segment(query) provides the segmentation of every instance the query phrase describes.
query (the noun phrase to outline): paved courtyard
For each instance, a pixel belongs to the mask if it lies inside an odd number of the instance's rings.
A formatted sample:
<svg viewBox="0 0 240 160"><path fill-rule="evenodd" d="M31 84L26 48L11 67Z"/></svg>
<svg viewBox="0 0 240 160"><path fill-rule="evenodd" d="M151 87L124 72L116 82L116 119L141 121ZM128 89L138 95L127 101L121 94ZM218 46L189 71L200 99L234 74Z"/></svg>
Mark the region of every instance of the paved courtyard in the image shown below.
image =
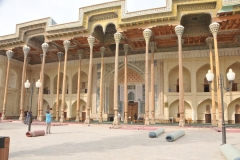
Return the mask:
<svg viewBox="0 0 240 160"><path fill-rule="evenodd" d="M120 129L109 129L110 125L99 125L95 124L90 126L82 124L70 124L62 126L51 126L52 134L48 134L40 137L26 137L27 126L19 122L7 122L5 123L0 123L0 136L10 136L10 160L44 160L48 159L65 160L106 160L110 159L119 160L140 160L144 159L151 160L224 160L224 157L220 151L219 147L221 143L221 132L217 132L210 128L183 128L186 134L181 138L173 142L167 142L165 138L167 134L179 129L178 127L164 126L166 132L158 138L149 138L148 135L152 128L148 127L143 128L141 127L129 125ZM233 144L233 145L240 150L240 145L239 132L227 132L227 143ZM32 125L32 130L45 130L45 125Z"/></svg>

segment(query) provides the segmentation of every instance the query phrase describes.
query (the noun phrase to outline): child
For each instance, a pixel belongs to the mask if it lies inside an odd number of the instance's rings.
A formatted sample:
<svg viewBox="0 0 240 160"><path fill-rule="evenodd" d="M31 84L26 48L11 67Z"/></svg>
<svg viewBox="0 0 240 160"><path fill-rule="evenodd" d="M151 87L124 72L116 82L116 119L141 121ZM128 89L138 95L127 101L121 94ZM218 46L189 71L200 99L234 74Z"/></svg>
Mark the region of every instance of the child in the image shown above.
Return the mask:
<svg viewBox="0 0 240 160"><path fill-rule="evenodd" d="M50 130L51 128L51 121L52 117L50 113L48 112L50 111L46 111L46 134L51 134Z"/></svg>

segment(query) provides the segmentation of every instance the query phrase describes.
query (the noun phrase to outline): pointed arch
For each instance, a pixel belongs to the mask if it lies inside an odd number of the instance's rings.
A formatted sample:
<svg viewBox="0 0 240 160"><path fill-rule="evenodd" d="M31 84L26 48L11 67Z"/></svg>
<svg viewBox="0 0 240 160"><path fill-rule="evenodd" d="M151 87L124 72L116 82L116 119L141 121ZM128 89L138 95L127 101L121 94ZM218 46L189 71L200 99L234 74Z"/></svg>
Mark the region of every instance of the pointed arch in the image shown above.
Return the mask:
<svg viewBox="0 0 240 160"><path fill-rule="evenodd" d="M80 74L80 85L81 93L85 93L85 89L87 89L88 77L88 75L83 71L81 71ZM78 72L77 72L73 75L72 80L72 94L77 94L78 86Z"/></svg>
<svg viewBox="0 0 240 160"><path fill-rule="evenodd" d="M62 92L62 88L63 78L63 72L60 72L60 79L59 90L59 94L63 93ZM54 94L57 94L57 81L58 75L56 74L54 78ZM67 83L66 87L68 88L64 88L67 90L66 94L68 94L68 91L69 87L68 89L69 85L68 87L69 82L67 74L66 76L66 85Z"/></svg>
<svg viewBox="0 0 240 160"><path fill-rule="evenodd" d="M172 118L176 119L178 114L179 114L179 100L176 100L170 104L169 107L169 117L174 117ZM185 113L185 119L192 118L193 116L193 111L192 107L188 102L184 101Z"/></svg>
<svg viewBox="0 0 240 160"><path fill-rule="evenodd" d="M232 85L232 91L240 91L240 68L239 70L240 66L240 62L238 61L237 61L233 63L227 67L225 75L226 74L229 72L229 68L230 69L234 70L232 71L235 72L235 79ZM227 81L225 81L227 84L228 86L228 82L225 76L225 80Z"/></svg>
<svg viewBox="0 0 240 160"><path fill-rule="evenodd" d="M169 91L173 92L177 92L178 87L176 83L178 78L179 78L179 67L178 65L169 70L168 76L169 84ZM184 90L186 92L191 92L191 75L189 69L187 69L187 68L183 66L183 74Z"/></svg>

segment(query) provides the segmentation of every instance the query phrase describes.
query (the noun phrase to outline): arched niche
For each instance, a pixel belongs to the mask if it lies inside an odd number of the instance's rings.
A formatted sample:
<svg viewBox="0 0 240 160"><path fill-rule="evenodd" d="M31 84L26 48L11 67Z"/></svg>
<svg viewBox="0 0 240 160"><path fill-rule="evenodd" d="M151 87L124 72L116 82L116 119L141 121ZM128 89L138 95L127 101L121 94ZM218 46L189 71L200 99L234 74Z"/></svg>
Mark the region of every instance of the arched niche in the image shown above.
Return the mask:
<svg viewBox="0 0 240 160"><path fill-rule="evenodd" d="M59 108L58 106L59 115L57 116L61 117L61 112L62 108L61 110L62 105L62 101L60 98L59 103ZM55 118L57 113L56 110L56 102L55 102L52 108L53 112L53 117ZM65 113L64 116L66 119L66 114L68 106L66 102L65 101L64 110Z"/></svg>
<svg viewBox="0 0 240 160"><path fill-rule="evenodd" d="M211 89L208 82L206 78L206 74L208 73L208 70L210 70L210 64L207 64L203 65L197 70L196 75L196 84L197 92L210 92L211 90ZM213 71L211 71L215 74L213 75L217 75L215 73L215 67L213 67Z"/></svg>
<svg viewBox="0 0 240 160"><path fill-rule="evenodd" d="M44 75L44 82L43 86L44 84L43 90L43 94L50 94L50 78L45 72Z"/></svg>
<svg viewBox="0 0 240 160"><path fill-rule="evenodd" d="M228 123L232 124L236 123L240 123L240 115L238 111L239 111L240 99L240 98L238 98L234 100L229 104L227 109L228 113Z"/></svg>
<svg viewBox="0 0 240 160"><path fill-rule="evenodd" d="M11 88L15 88L13 89L17 88L17 84L16 86L17 82L17 73L12 69L10 69L8 83L8 87Z"/></svg>
<svg viewBox="0 0 240 160"><path fill-rule="evenodd" d="M211 99L207 99L203 101L197 106L197 122L200 123L211 123L211 121L213 117L211 115L212 111L213 113L212 108L212 101ZM216 117L218 117L218 106L216 102L215 103L216 112Z"/></svg>
<svg viewBox="0 0 240 160"><path fill-rule="evenodd" d="M180 67L176 66L170 70L169 73L168 77L169 81L169 91L172 92L179 92L179 87L178 83L179 79L179 68ZM184 88L184 92L191 92L191 75L189 71L186 67L183 67L183 80Z"/></svg>
<svg viewBox="0 0 240 160"><path fill-rule="evenodd" d="M85 117L86 116L85 113L81 113L83 112L87 112L84 110L86 109L85 105L86 107L86 102L84 100L80 99L80 104L79 113L79 117ZM77 114L77 110L76 112L77 106L77 101L75 101L72 105L71 110L72 108L71 114L72 112L71 117L71 118L75 119Z"/></svg>
<svg viewBox="0 0 240 160"><path fill-rule="evenodd" d="M42 113L45 118L46 114L46 111L50 109L50 105L49 104L44 98L43 101L43 106L42 110L43 108Z"/></svg>
<svg viewBox="0 0 240 160"><path fill-rule="evenodd" d="M60 75L59 88L59 94L62 94L62 90L63 80L63 74L61 71ZM57 74L54 78L54 94L57 94L57 82L58 76ZM69 87L68 83L69 84L68 80L68 76L66 74L66 89L65 87L66 91L65 94L68 94Z"/></svg>
<svg viewBox="0 0 240 160"><path fill-rule="evenodd" d="M229 68L230 69L234 70L232 71L235 72L235 79L232 85L232 91L240 91L240 62L236 62L234 63L228 67L227 67L226 71L224 75L225 79L223 80L226 80L226 85L229 86L229 83L225 75L229 72Z"/></svg>
<svg viewBox="0 0 240 160"><path fill-rule="evenodd" d="M175 101L169 105L169 117L174 117L172 118L176 119L178 114L179 114L179 100L177 100ZM190 104L185 101L184 100L185 114L185 119L192 118L192 108L191 108Z"/></svg>
<svg viewBox="0 0 240 160"><path fill-rule="evenodd" d="M80 77L80 85L81 93L85 93L85 89L87 89L88 77L86 73L82 71L81 70ZM72 80L72 94L77 94L78 86L78 72L76 72L73 77Z"/></svg>
<svg viewBox="0 0 240 160"><path fill-rule="evenodd" d="M13 95L15 94L9 93L8 93L7 96L6 105L5 112L5 116L8 117L12 118L13 115L14 117L14 110L16 103L15 103L17 99L16 100L17 97Z"/></svg>
<svg viewBox="0 0 240 160"><path fill-rule="evenodd" d="M142 83L140 84L144 83L144 78L141 74L130 67L128 67L127 70L127 83L130 84L137 84ZM124 66L123 68L119 70L119 76L118 80L119 84L124 84Z"/></svg>

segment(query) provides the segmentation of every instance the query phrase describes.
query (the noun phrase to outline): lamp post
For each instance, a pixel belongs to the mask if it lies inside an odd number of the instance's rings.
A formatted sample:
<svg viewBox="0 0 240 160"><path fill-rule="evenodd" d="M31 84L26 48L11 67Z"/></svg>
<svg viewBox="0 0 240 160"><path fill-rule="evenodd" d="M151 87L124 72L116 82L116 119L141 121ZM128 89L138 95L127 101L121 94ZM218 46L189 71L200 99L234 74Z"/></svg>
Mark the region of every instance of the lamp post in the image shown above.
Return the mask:
<svg viewBox="0 0 240 160"><path fill-rule="evenodd" d="M219 86L218 86L216 90L215 90L211 88L213 91L217 91L219 88L220 90L221 96L222 118L222 145L226 144L226 131L224 117L224 111L223 94L223 89L227 90L225 91L230 91L232 88L232 82L233 82L235 78L235 73L231 70L233 69L229 69L229 73L228 71L227 76L228 82L229 80L231 84L231 88L225 88L224 85L224 79L222 75L220 74L219 73L218 82ZM206 78L210 84L211 84L214 78L214 75L210 69L206 75Z"/></svg>
<svg viewBox="0 0 240 160"><path fill-rule="evenodd" d="M29 118L28 127L28 131L32 130L31 129L32 115L31 111L32 109L32 98L34 89L33 85L34 87L34 83L32 83L30 84L29 80L27 80L24 85L25 85L26 90L28 95L30 94L28 94L28 90L30 87L30 91L31 101L30 99L31 102L30 103L29 116L30 114ZM41 87L42 83L40 82L40 78L36 83L36 88L39 89Z"/></svg>

